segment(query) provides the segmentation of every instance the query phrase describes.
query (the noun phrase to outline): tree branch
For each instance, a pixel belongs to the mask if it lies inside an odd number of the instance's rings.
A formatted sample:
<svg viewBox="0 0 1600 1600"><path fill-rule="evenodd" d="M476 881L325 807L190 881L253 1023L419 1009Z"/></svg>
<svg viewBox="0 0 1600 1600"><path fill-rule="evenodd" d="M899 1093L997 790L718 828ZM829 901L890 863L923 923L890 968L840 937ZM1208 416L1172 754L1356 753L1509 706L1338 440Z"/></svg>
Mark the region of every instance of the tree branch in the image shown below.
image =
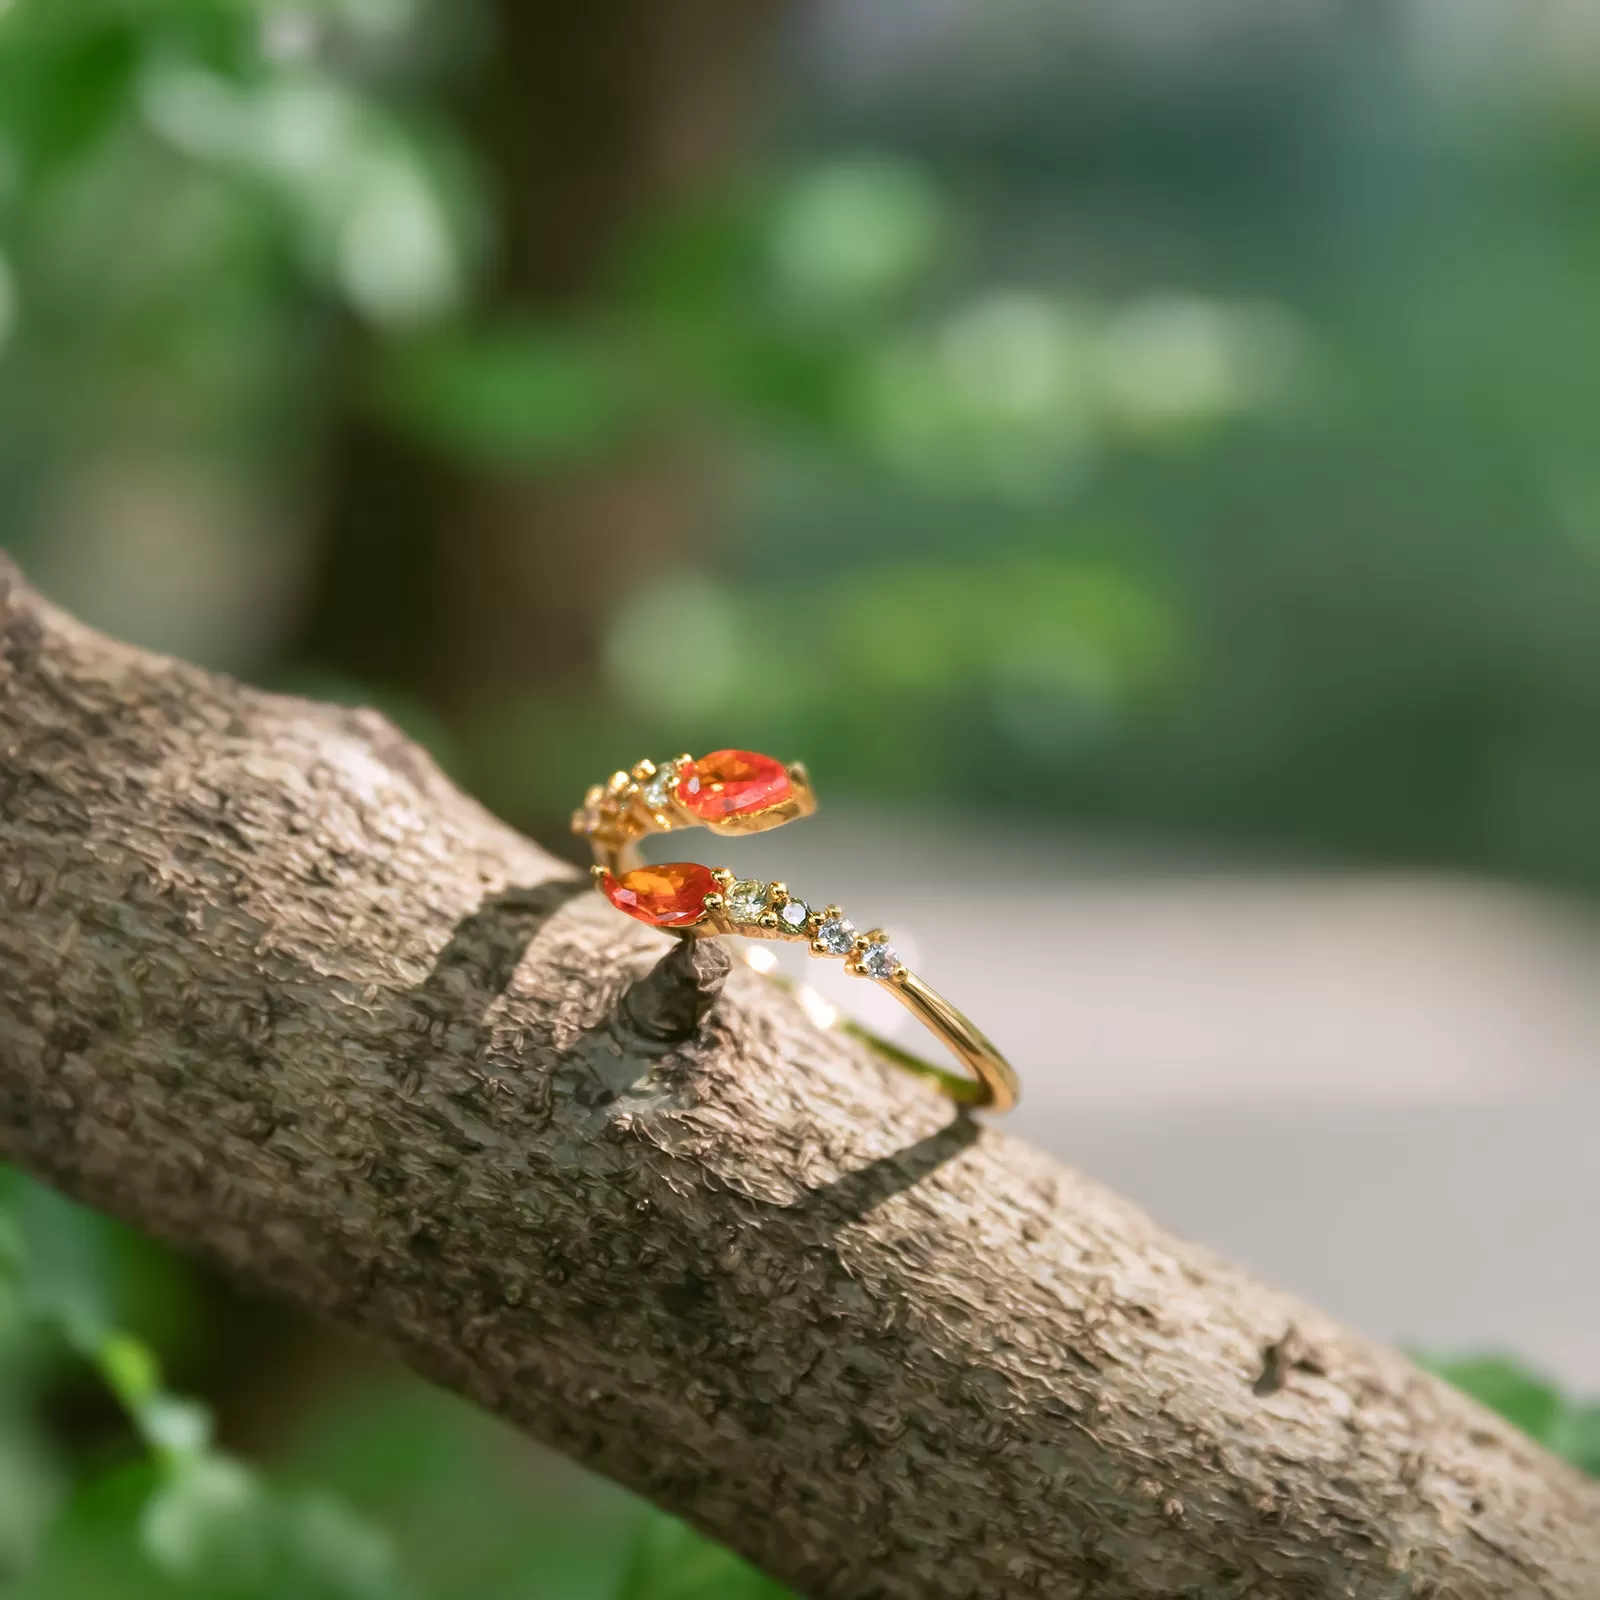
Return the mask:
<svg viewBox="0 0 1600 1600"><path fill-rule="evenodd" d="M810 1026L781 990L700 952L675 955L466 798L379 717L273 697L107 641L41 602L7 567L0 575L0 1152L64 1190L393 1347L418 1369L679 1514L818 1600L1205 1597L1593 1598L1600 1593L1600 1492L1486 1413L1396 1357L1156 1229L1139 1211Z"/></svg>

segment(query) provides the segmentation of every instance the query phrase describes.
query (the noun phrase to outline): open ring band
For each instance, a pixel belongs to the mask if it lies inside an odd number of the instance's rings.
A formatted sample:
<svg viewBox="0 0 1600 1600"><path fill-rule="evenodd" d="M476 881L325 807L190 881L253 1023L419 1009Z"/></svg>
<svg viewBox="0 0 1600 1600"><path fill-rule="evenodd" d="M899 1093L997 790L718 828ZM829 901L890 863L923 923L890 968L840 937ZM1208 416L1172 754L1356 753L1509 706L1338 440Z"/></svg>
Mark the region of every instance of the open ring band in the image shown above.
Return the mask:
<svg viewBox="0 0 1600 1600"><path fill-rule="evenodd" d="M847 972L878 982L938 1037L973 1076L964 1077L922 1060L852 1022L842 1026L885 1058L927 1080L956 1102L1005 1111L1017 1102L1017 1076L1001 1054L963 1014L906 968L883 929L860 933L836 904L816 909L780 883L738 879L732 872L686 862L645 865L637 842L648 835L701 826L724 836L760 832L814 812L817 803L804 767L748 751L723 750L697 759L684 755L660 764L645 760L591 788L572 820L573 831L589 839L594 853L596 885L614 906L641 921L691 937L728 936L805 942L814 956L842 959Z"/></svg>

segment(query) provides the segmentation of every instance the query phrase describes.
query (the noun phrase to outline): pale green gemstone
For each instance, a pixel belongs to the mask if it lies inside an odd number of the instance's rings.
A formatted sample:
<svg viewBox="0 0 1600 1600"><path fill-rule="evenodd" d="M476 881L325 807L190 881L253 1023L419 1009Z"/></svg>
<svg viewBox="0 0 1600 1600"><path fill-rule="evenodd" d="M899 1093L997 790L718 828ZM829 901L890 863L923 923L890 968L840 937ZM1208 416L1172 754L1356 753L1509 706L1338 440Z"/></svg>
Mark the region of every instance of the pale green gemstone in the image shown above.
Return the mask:
<svg viewBox="0 0 1600 1600"><path fill-rule="evenodd" d="M677 780L677 771L670 766L662 763L654 776L643 788L643 795L647 806L653 812L663 811L669 806Z"/></svg>
<svg viewBox="0 0 1600 1600"><path fill-rule="evenodd" d="M727 905L729 914L734 921L746 923L757 923L769 908L769 887L768 883L751 880L738 880L727 891Z"/></svg>

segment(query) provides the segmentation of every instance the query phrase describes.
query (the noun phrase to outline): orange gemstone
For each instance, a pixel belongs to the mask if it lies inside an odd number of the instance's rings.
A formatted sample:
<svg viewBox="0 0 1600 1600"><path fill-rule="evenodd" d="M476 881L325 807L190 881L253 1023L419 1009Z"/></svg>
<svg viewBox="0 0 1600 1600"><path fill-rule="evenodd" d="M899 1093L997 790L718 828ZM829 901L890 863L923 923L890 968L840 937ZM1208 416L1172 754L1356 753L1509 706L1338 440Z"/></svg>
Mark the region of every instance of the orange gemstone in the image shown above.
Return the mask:
<svg viewBox="0 0 1600 1600"><path fill-rule="evenodd" d="M655 926L686 926L699 921L704 915L704 897L719 888L709 868L693 862L676 862L637 868L617 877L607 872L601 882L602 890L614 906L639 920Z"/></svg>
<svg viewBox="0 0 1600 1600"><path fill-rule="evenodd" d="M676 794L680 802L697 816L709 822L766 810L790 798L793 789L785 764L765 755L743 750L722 750L698 759L679 781Z"/></svg>

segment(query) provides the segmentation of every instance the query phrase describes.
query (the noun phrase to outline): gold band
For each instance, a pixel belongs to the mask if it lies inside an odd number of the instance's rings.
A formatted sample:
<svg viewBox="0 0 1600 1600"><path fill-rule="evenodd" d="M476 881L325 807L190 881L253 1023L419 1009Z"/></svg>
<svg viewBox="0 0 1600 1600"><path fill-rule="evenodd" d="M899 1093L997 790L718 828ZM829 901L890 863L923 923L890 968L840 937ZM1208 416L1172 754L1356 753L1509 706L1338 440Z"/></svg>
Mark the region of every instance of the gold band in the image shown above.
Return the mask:
<svg viewBox="0 0 1600 1600"><path fill-rule="evenodd" d="M973 1075L965 1078L909 1053L853 1021L836 1024L895 1064L924 1078L957 1103L1005 1111L1015 1104L1020 1090L1015 1074L1002 1055L963 1014L906 968L883 929L860 934L836 904L817 911L780 883L738 879L732 872L688 862L644 865L637 842L645 836L701 825L720 835L759 832L813 812L817 805L805 769L747 751L720 751L697 760L686 755L659 765L647 760L591 789L573 819L573 829L592 843L596 886L620 909L639 920L692 937L734 936L806 942L813 955L844 960L846 972L878 982L924 1024Z"/></svg>

